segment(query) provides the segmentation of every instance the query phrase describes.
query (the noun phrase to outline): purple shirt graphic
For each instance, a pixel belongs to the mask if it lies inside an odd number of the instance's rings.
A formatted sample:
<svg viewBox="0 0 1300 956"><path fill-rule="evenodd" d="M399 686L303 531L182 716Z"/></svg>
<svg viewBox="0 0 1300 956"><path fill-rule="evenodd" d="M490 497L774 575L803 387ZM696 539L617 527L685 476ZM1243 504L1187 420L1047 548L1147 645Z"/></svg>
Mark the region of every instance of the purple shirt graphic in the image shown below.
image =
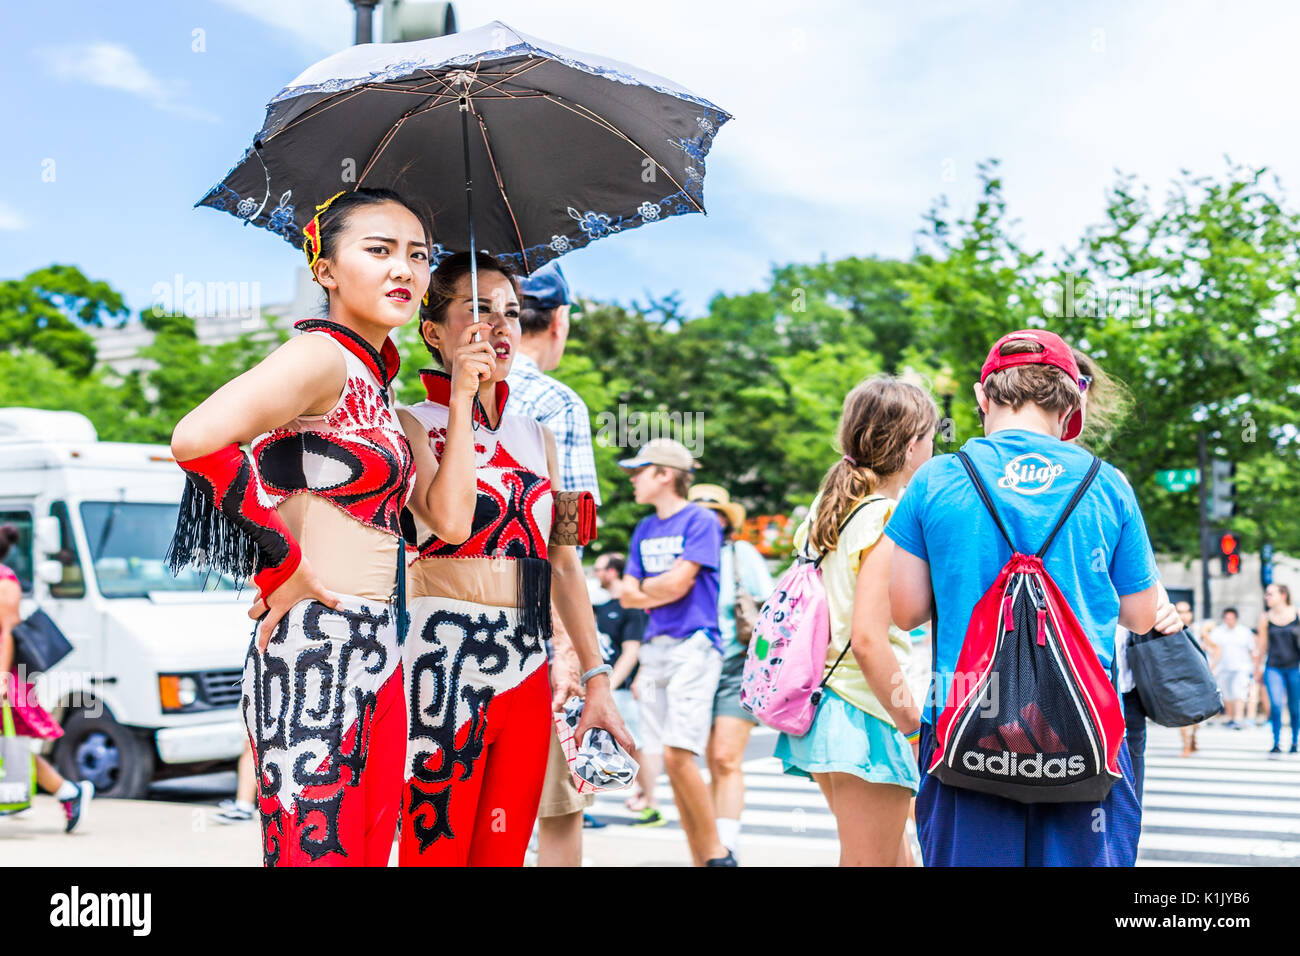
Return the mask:
<svg viewBox="0 0 1300 956"><path fill-rule="evenodd" d="M708 510L696 504L688 504L665 520L652 513L638 523L631 538L625 573L637 579L653 577L668 571L679 557L701 565L690 592L673 603L650 609L644 639L665 635L680 639L688 638L699 629L706 632L717 648L722 650L718 616L718 572L722 540L722 529L716 517Z"/></svg>

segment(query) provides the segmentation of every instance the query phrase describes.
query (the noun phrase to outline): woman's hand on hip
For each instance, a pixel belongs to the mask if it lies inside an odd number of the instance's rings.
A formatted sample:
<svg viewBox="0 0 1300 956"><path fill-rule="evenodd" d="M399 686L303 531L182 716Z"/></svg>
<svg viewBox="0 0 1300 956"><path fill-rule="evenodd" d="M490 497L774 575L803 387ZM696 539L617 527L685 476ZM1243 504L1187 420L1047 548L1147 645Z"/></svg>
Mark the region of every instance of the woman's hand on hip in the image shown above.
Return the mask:
<svg viewBox="0 0 1300 956"><path fill-rule="evenodd" d="M335 610L341 606L340 596L324 587L304 556L292 575L266 598L259 598L247 613L250 618L261 621L258 631L258 647L261 652L267 651L269 640L276 627L293 606L303 600L315 600Z"/></svg>

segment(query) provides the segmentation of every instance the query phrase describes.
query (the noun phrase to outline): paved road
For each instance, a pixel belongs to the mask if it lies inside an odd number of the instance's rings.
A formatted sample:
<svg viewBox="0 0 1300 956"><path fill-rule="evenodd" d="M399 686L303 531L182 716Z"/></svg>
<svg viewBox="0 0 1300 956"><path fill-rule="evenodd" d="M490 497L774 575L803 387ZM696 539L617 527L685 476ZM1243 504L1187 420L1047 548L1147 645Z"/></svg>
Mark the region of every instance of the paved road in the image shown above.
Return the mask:
<svg viewBox="0 0 1300 956"><path fill-rule="evenodd" d="M1200 751L1191 758L1181 758L1178 731L1150 726L1143 831L1139 849L1139 866L1216 865L1294 865L1300 862L1300 756L1269 757L1267 729L1235 732L1213 726L1200 731ZM218 774L156 784L148 801L103 800L92 804L84 832L63 835L61 810L51 796L38 797L32 810L16 818L0 818L0 860L13 865L100 865L104 864L254 866L261 862L256 823L225 826L214 823L215 803L233 792L234 774ZM839 856L833 821L814 783L782 774L771 753L776 734L762 729L755 731L744 766L749 792L740 852L742 865L833 866ZM610 825L585 832L585 855L590 864L610 866L687 866L689 859L666 781L657 788L668 824L648 830L632 828L620 794L599 797L592 814Z"/></svg>
<svg viewBox="0 0 1300 956"><path fill-rule="evenodd" d="M1182 758L1179 731L1149 725L1142 834L1139 845L1139 865L1300 866L1300 755L1268 755L1272 736L1266 727L1234 732L1215 725L1198 731L1198 751L1188 758Z"/></svg>

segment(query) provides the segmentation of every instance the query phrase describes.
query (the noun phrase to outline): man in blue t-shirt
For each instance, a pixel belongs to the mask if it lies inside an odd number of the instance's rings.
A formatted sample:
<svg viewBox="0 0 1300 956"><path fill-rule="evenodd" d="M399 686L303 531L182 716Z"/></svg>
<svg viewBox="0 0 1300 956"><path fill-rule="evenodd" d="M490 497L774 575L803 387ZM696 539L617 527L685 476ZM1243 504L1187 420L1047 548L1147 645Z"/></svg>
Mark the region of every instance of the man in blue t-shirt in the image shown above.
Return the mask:
<svg viewBox="0 0 1300 956"><path fill-rule="evenodd" d="M1005 336L993 345L974 390L986 433L962 446L990 493L1011 540L1023 553L1037 551L1086 473L1094 456L1070 442L1082 430L1085 386L1069 347L1055 333L1028 329ZM938 631L933 641L939 692L925 704L918 759L923 770L929 767L934 743L931 721L946 699L973 610L1011 554L956 455L934 457L916 472L884 532L896 545L890 591L893 620L907 630L930 619L932 598L937 609ZM944 784L926 773L916 802L925 865L1134 865L1141 816L1126 748L1119 748L1123 776L1100 803L1027 804ZM1138 634L1150 630L1156 618L1158 574L1144 522L1130 484L1118 470L1105 462L1046 555L1044 566L1077 616L1103 667L1111 670L1117 622Z"/></svg>
<svg viewBox="0 0 1300 956"><path fill-rule="evenodd" d="M630 541L620 602L627 608L646 608L649 613L636 682L644 752L661 752L695 865L735 866L735 858L719 841L711 798L695 760L706 750L712 719L712 706L722 668L722 646L718 614L718 572L722 539L721 525L707 509L686 500L695 464L690 452L676 440L658 439L649 442L634 457L618 463L631 477L637 503L654 506L655 512L638 522Z"/></svg>

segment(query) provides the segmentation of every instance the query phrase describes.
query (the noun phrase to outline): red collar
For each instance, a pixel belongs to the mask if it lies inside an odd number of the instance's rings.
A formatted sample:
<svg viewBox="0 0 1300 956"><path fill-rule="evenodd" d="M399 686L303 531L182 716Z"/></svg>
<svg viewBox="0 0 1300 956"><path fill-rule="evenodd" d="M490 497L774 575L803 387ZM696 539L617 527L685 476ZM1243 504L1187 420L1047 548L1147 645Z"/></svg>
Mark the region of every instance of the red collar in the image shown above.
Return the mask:
<svg viewBox="0 0 1300 956"><path fill-rule="evenodd" d="M429 400L439 405L448 406L451 392L451 375L443 370L423 369L419 374ZM509 387L506 381L496 383L495 389L498 413L497 428L500 424L500 418L504 416L509 394ZM488 420L486 413L476 393L473 406L475 422L492 429L492 425Z"/></svg>
<svg viewBox="0 0 1300 956"><path fill-rule="evenodd" d="M356 332L342 325L321 318L307 318L294 323L294 329L301 331L323 331L342 344L365 364L387 390L400 368L400 359L397 348L390 338L385 339L382 349L378 352Z"/></svg>

